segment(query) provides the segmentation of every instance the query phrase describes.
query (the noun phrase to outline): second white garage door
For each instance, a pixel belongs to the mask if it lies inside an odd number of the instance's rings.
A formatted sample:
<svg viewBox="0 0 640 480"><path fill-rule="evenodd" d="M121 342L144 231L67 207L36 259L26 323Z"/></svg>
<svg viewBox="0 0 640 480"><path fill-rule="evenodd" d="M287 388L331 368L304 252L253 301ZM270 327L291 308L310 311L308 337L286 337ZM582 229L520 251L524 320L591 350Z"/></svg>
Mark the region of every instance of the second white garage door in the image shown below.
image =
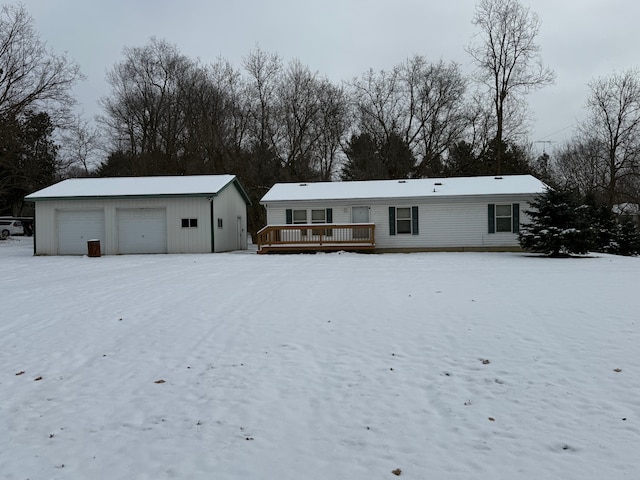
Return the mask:
<svg viewBox="0 0 640 480"><path fill-rule="evenodd" d="M122 254L163 253L167 253L167 234L166 209L144 209L118 209L118 253Z"/></svg>

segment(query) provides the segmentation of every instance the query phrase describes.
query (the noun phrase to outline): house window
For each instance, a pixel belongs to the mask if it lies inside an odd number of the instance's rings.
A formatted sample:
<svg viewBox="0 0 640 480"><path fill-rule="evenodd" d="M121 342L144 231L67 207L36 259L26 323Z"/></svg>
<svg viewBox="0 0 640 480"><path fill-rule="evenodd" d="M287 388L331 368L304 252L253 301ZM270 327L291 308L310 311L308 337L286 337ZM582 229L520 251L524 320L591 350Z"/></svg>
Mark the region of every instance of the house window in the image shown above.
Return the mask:
<svg viewBox="0 0 640 480"><path fill-rule="evenodd" d="M512 205L508 205L496 205L495 210L496 232L512 232Z"/></svg>
<svg viewBox="0 0 640 480"><path fill-rule="evenodd" d="M307 211L306 209L304 210L293 210L293 224L306 224L307 222ZM300 233L303 237L307 235L307 231L306 229L302 229L301 228Z"/></svg>
<svg viewBox="0 0 640 480"><path fill-rule="evenodd" d="M412 225L411 208L407 207L400 208L396 208L396 230L397 234L411 234L412 232L411 227Z"/></svg>
<svg viewBox="0 0 640 480"><path fill-rule="evenodd" d="M390 235L404 234L419 235L418 206L413 206L411 207L389 207L389 231Z"/></svg>
<svg viewBox="0 0 640 480"><path fill-rule="evenodd" d="M520 206L517 202L512 204L488 204L488 233L492 234L500 232L509 233L519 233L520 226L520 222L519 218L520 214Z"/></svg>
<svg viewBox="0 0 640 480"><path fill-rule="evenodd" d="M324 223L331 223L332 219L332 209L312 209L311 212L311 224ZM333 236L333 229L325 229L313 228L313 235Z"/></svg>
<svg viewBox="0 0 640 480"><path fill-rule="evenodd" d="M306 224L307 222L307 210L293 210L293 224Z"/></svg>
<svg viewBox="0 0 640 480"><path fill-rule="evenodd" d="M219 229L222 229L223 227L223 220L222 218L218 218L217 221L217 225Z"/></svg>
<svg viewBox="0 0 640 480"><path fill-rule="evenodd" d="M181 220L182 228L197 228L198 226L198 219L196 218L184 218Z"/></svg>
<svg viewBox="0 0 640 480"><path fill-rule="evenodd" d="M312 223L326 223L326 212L323 208L318 210L313 210L311 211L311 215Z"/></svg>
<svg viewBox="0 0 640 480"><path fill-rule="evenodd" d="M325 209L286 209L285 214L286 224L308 224L310 219L312 224L319 224L324 223L329 224L333 224L333 212L332 208L327 208ZM311 229L311 235L319 235L321 234L330 236L334 233L332 229ZM309 234L309 229L300 229L300 233L303 237Z"/></svg>

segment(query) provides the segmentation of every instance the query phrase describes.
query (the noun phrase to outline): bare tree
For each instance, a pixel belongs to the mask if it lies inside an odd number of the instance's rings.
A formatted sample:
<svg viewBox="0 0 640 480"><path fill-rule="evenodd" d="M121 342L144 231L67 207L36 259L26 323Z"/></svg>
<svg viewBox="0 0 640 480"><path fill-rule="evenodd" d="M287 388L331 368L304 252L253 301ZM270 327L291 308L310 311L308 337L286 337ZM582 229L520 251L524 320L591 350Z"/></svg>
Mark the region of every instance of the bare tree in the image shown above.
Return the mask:
<svg viewBox="0 0 640 480"><path fill-rule="evenodd" d="M281 176L280 180L330 180L335 174L339 149L345 132L348 127L348 103L343 89L334 86L326 79L313 72L298 60L293 60L285 67L277 55L270 55L256 48L245 60L244 65L247 74L246 87L248 114L247 146L255 158L261 157L265 162L278 162Z"/></svg>
<svg viewBox="0 0 640 480"><path fill-rule="evenodd" d="M640 71L634 68L626 71L595 79L589 84L590 94L586 104L588 114L586 119L580 124L577 136L567 148L558 165L561 175L572 180L580 187L587 186L601 197L610 208L617 202L626 201L635 196L635 186L640 178Z"/></svg>
<svg viewBox="0 0 640 480"><path fill-rule="evenodd" d="M555 78L553 71L543 65L540 56L540 47L535 41L540 29L541 22L536 14L515 0L479 0L472 23L480 29L475 41L466 50L477 64L477 79L489 89L496 122L495 138L497 146L496 155L496 174L500 174L503 151L503 140L505 136L505 114L510 106L519 96L540 88L553 82Z"/></svg>
<svg viewBox="0 0 640 480"><path fill-rule="evenodd" d="M603 166L606 173L606 182L605 189L607 202L610 207L614 204L619 193L619 182L627 177L640 175L640 70L632 69L611 76L598 78L589 84L590 96L587 102L587 107L589 114L585 122L581 126L581 134L598 142L603 148L602 154Z"/></svg>
<svg viewBox="0 0 640 480"><path fill-rule="evenodd" d="M466 89L466 79L462 76L459 66L454 63L446 64L442 61L432 64L427 63L423 57L415 56L400 67L400 75L403 81L405 109L407 113L404 129L404 138L418 161L416 168L417 176L421 177L433 173L433 169L445 153L461 136L466 126L464 96Z"/></svg>
<svg viewBox="0 0 640 480"><path fill-rule="evenodd" d="M352 97L355 103L357 129L372 136L377 142L382 143L403 124L402 90L400 86L400 69L396 67L389 72L383 71L375 72L371 69L351 83Z"/></svg>
<svg viewBox="0 0 640 480"><path fill-rule="evenodd" d="M124 48L125 59L114 66L108 73L107 78L112 88L112 94L101 101L105 113L101 120L111 134L112 152L119 151L142 163L143 168L138 172L184 174L210 172L219 173L224 172L227 155L228 118L231 107L224 92L218 87L217 82L221 81L215 67L208 68L180 53L175 46L154 38L145 47Z"/></svg>
<svg viewBox="0 0 640 480"><path fill-rule="evenodd" d="M335 87L326 79L311 71L298 60L294 60L289 65L280 81L278 92L280 109L278 108L280 123L284 126L280 151L283 161L283 165L294 179L305 180L331 180L334 173L337 152L347 127L347 113L346 100L343 90Z"/></svg>
<svg viewBox="0 0 640 480"><path fill-rule="evenodd" d="M421 56L415 56L387 72L383 71L376 73L370 70L351 83L352 95L356 106L357 124L356 129L373 137L378 145L389 143L394 136L399 135L401 140L407 144L416 160L414 176L423 176L432 173L433 166L454 143L460 139L467 123L464 101L466 82L457 64L429 63Z"/></svg>
<svg viewBox="0 0 640 480"><path fill-rule="evenodd" d="M89 176L98 163L97 154L101 149L101 137L100 130L90 124L87 120L77 117L74 122L65 129L61 136L61 150L59 153L59 163L68 174L74 172L76 176Z"/></svg>
<svg viewBox="0 0 640 480"><path fill-rule="evenodd" d="M342 150L343 141L351 126L351 115L347 93L343 87L335 86L325 79L320 82L318 89L318 94L320 98L320 117L318 127L320 134L318 138L317 151L318 163L316 167L322 181L327 181L333 180L340 165L343 161Z"/></svg>
<svg viewBox="0 0 640 480"><path fill-rule="evenodd" d="M50 51L34 29L33 20L22 5L3 5L0 10L0 116L16 118L27 111L45 111L55 126L64 125L70 118L70 108L76 103L71 93L71 89L76 82L84 78L78 65L63 55L57 55Z"/></svg>
<svg viewBox="0 0 640 480"><path fill-rule="evenodd" d="M601 155L601 145L596 141L576 137L571 141L559 147L554 153L550 172L554 182L565 188L577 191L582 196L590 195L596 197L602 197L603 187L606 183L605 174L602 168Z"/></svg>
<svg viewBox="0 0 640 480"><path fill-rule="evenodd" d="M211 80L215 88L220 92L224 92L226 100L226 110L229 115L222 119L225 123L225 129L227 136L227 149L237 153L244 147L248 137L250 104L247 92L247 84L240 71L235 69L227 60L221 58L212 65L211 72Z"/></svg>
<svg viewBox="0 0 640 480"><path fill-rule="evenodd" d="M151 153L172 158L178 154L178 137L182 131L184 120L178 107L178 97L182 79L192 71L192 61L178 51L177 47L164 41L153 38L147 46L123 49L125 60L117 64L108 72L107 79L112 89L112 95L101 100L105 116L103 120L131 155L137 155Z"/></svg>
<svg viewBox="0 0 640 480"><path fill-rule="evenodd" d="M277 91L283 66L279 55L267 53L256 47L244 60L244 67L249 77L247 81L247 89L249 113L249 127L253 138L263 147L277 150L278 132L281 127L277 121L278 113L278 100Z"/></svg>

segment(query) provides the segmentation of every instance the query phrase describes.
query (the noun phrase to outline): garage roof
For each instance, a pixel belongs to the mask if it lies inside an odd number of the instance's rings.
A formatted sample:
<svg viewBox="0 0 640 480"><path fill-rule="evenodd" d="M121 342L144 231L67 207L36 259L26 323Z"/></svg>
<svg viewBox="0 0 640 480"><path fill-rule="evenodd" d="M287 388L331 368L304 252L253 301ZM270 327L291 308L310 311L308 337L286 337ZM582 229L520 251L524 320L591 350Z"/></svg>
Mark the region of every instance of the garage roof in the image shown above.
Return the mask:
<svg viewBox="0 0 640 480"><path fill-rule="evenodd" d="M292 201L366 199L403 198L446 197L481 195L536 194L543 193L547 187L543 182L530 175L508 175L496 177L490 176L435 178L396 180L379 180L363 181L300 183L281 183L274 185L261 200L262 204L271 202Z"/></svg>
<svg viewBox="0 0 640 480"><path fill-rule="evenodd" d="M129 177L81 178L67 179L26 196L25 200L33 201L78 198L134 197L149 196L197 196L216 195L230 184L234 184L249 205L250 200L235 175L195 175L193 176L163 176Z"/></svg>

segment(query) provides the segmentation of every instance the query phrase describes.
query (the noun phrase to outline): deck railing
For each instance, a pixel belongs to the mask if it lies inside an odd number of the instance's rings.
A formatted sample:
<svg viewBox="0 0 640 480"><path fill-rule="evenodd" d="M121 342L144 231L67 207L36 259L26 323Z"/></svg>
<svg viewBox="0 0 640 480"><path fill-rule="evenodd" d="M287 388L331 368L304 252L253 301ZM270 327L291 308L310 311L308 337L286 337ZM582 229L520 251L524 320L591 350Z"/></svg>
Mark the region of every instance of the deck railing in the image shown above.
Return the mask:
<svg viewBox="0 0 640 480"><path fill-rule="evenodd" d="M331 250L372 250L375 246L375 224L365 223L367 224L309 224L287 225L267 225L257 233L258 253L300 251Z"/></svg>

